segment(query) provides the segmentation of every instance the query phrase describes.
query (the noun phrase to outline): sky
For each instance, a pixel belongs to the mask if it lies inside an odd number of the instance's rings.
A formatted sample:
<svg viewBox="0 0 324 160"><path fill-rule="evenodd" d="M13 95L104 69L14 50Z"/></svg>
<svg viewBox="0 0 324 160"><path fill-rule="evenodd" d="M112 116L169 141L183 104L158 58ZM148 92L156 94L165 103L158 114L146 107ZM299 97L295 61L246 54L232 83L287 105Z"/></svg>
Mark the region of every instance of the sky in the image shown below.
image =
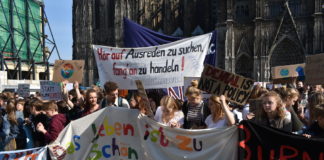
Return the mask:
<svg viewBox="0 0 324 160"><path fill-rule="evenodd" d="M45 12L47 16L57 47L59 51L60 57L64 60L71 60L72 58L72 4L72 0L44 0L45 6ZM50 58L49 62L54 64L55 60L59 59L56 52L53 52ZM50 38L50 31L49 33L46 29L46 33Z"/></svg>

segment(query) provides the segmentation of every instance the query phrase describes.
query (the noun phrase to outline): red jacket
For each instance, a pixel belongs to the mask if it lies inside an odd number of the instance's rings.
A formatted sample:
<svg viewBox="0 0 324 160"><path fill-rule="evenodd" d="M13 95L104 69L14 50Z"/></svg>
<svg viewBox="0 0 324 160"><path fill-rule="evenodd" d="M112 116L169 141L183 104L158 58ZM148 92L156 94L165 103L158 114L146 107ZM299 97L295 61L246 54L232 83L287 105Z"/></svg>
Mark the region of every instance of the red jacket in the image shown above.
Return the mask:
<svg viewBox="0 0 324 160"><path fill-rule="evenodd" d="M51 120L47 131L45 135L45 140L47 144L55 140L57 140L56 139L61 131L62 131L67 124L68 122L66 116L63 114L56 114L58 115L54 115Z"/></svg>

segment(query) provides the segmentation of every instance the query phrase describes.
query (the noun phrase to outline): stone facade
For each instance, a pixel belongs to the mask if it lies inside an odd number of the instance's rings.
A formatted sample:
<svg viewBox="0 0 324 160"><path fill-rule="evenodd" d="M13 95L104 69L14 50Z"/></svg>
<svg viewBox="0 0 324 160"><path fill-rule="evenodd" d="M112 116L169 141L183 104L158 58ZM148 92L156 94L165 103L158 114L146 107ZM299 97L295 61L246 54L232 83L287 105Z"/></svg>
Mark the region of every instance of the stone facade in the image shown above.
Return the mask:
<svg viewBox="0 0 324 160"><path fill-rule="evenodd" d="M269 81L271 76L270 69L274 66L304 63L306 55L324 53L324 10L322 6L324 5L324 0L288 0L288 3L284 0L167 0L73 0L73 59L86 59L86 69L84 81L84 85L90 85L98 81L97 69L91 47L91 44L114 46L122 47L123 29L123 17L126 17L136 22L154 30L170 35L185 37L209 32L215 29L218 31L217 58L217 65L222 68L249 77L253 78L257 81Z"/></svg>

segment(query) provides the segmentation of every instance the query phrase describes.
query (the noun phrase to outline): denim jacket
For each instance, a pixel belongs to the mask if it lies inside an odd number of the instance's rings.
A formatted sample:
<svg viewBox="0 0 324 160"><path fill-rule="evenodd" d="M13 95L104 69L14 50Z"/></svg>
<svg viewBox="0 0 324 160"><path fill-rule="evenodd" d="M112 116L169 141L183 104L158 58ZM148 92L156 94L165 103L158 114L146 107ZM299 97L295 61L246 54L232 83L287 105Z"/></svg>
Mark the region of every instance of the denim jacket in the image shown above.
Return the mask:
<svg viewBox="0 0 324 160"><path fill-rule="evenodd" d="M2 130L1 128L0 132L1 140L2 140L0 145L0 149L2 149L3 151L4 146L10 142L13 138L17 138L18 134L19 134L19 130L18 125L12 125L9 121L7 116L6 114L3 118Z"/></svg>

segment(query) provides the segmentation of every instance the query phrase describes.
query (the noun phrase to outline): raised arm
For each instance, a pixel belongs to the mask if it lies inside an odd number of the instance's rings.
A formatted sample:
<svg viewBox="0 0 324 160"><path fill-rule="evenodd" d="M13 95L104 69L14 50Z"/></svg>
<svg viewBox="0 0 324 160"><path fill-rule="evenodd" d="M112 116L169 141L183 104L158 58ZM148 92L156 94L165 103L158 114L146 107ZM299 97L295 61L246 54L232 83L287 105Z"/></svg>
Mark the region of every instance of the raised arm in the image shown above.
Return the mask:
<svg viewBox="0 0 324 160"><path fill-rule="evenodd" d="M84 101L84 97L81 95L79 87L79 82L75 81L73 85L74 88L76 92L77 98L78 103L80 104Z"/></svg>
<svg viewBox="0 0 324 160"><path fill-rule="evenodd" d="M68 105L70 109L74 107L74 105L70 99L69 98L68 91L66 87L66 86L68 82L69 81L65 80L62 82L62 93L63 99Z"/></svg>
<svg viewBox="0 0 324 160"><path fill-rule="evenodd" d="M229 126L231 126L235 124L235 120L234 115L229 109L229 107L227 103L226 102L226 97L223 95L220 96L221 104L223 105L221 105L228 123L226 124Z"/></svg>

